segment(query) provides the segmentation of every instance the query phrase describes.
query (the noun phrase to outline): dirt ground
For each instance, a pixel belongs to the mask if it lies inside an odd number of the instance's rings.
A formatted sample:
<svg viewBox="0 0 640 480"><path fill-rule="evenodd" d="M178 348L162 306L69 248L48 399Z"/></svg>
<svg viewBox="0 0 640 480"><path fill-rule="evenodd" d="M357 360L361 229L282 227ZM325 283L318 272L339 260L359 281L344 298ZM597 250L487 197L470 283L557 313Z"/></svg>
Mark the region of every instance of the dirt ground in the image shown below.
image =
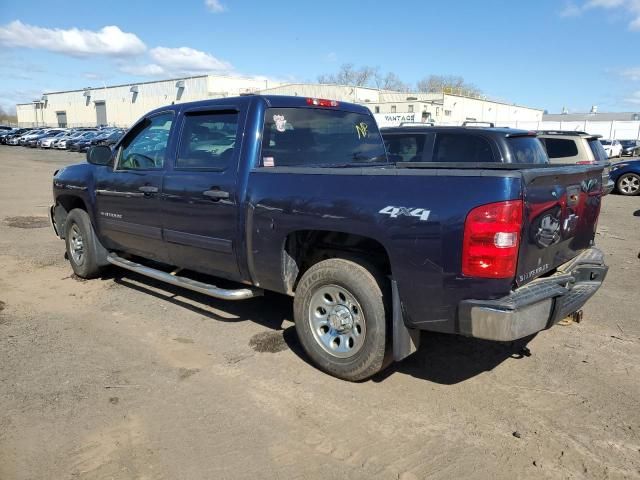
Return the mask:
<svg viewBox="0 0 640 480"><path fill-rule="evenodd" d="M64 248L44 219L51 197L51 175L61 165L83 160L83 155L1 146L0 155L0 479L327 479L597 479L640 478L640 198L606 197L596 240L608 255L610 271L604 286L586 307L583 323L555 327L524 343L505 345L437 334L423 334L421 351L370 381L354 384L335 379L311 367L298 344L291 324L291 299L273 294L239 304L218 301L115 269L101 279L85 282L75 278L63 257Z"/></svg>

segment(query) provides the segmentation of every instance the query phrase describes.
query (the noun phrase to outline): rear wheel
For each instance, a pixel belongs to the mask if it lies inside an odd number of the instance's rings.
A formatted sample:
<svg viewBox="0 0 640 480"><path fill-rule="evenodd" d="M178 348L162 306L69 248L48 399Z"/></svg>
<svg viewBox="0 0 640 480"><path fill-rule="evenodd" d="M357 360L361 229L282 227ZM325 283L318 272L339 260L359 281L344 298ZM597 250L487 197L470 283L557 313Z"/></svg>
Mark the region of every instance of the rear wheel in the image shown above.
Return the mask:
<svg viewBox="0 0 640 480"><path fill-rule="evenodd" d="M94 278L100 275L103 266L109 264L106 260L107 252L97 239L87 212L81 209L74 209L68 214L65 225L65 239L67 256L74 272L78 277L85 278Z"/></svg>
<svg viewBox="0 0 640 480"><path fill-rule="evenodd" d="M640 192L640 175L632 173L626 173L619 178L617 182L617 188L619 192L623 195L630 196L638 195Z"/></svg>
<svg viewBox="0 0 640 480"><path fill-rule="evenodd" d="M313 265L302 277L296 290L294 302L294 315L298 337L307 354L320 369L334 376L351 381L363 380L380 371L386 365L387 339L387 310L388 284L374 268L347 259L328 259Z"/></svg>

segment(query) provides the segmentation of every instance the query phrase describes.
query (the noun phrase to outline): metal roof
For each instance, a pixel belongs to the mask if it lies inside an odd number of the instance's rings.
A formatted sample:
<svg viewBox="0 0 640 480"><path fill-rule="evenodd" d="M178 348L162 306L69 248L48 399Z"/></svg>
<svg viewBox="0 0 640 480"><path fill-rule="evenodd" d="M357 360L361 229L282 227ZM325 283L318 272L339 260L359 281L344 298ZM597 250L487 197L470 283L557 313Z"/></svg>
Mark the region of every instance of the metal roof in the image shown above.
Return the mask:
<svg viewBox="0 0 640 480"><path fill-rule="evenodd" d="M602 113L585 113L563 114L547 114L543 115L543 121L629 121L640 120L640 112L610 112L608 113L604 112Z"/></svg>

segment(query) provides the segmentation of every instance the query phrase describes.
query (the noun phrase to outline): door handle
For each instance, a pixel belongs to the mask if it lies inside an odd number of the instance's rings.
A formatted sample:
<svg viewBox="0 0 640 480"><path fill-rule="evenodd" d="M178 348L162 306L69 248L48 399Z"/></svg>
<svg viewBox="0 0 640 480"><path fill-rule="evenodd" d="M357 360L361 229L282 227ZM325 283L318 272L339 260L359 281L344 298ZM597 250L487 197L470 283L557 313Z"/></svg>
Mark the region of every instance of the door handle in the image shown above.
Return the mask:
<svg viewBox="0 0 640 480"><path fill-rule="evenodd" d="M205 196L215 201L222 199L228 199L230 195L229 196L229 192L217 189L213 189L211 190L207 190L202 193Z"/></svg>
<svg viewBox="0 0 640 480"><path fill-rule="evenodd" d="M144 186L140 186L138 190L146 194L158 193L159 190L158 187L146 185Z"/></svg>

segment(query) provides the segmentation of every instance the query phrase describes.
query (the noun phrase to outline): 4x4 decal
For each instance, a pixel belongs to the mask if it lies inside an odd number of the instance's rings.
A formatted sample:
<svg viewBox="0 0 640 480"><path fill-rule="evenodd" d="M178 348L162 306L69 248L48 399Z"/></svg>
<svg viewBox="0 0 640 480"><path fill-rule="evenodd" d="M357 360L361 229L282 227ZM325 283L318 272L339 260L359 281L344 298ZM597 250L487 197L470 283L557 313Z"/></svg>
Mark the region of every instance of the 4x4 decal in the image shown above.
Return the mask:
<svg viewBox="0 0 640 480"><path fill-rule="evenodd" d="M388 215L392 218L396 218L400 216L404 216L417 217L422 221L427 221L430 215L430 211L423 208L399 207L390 206L386 206L377 213Z"/></svg>

